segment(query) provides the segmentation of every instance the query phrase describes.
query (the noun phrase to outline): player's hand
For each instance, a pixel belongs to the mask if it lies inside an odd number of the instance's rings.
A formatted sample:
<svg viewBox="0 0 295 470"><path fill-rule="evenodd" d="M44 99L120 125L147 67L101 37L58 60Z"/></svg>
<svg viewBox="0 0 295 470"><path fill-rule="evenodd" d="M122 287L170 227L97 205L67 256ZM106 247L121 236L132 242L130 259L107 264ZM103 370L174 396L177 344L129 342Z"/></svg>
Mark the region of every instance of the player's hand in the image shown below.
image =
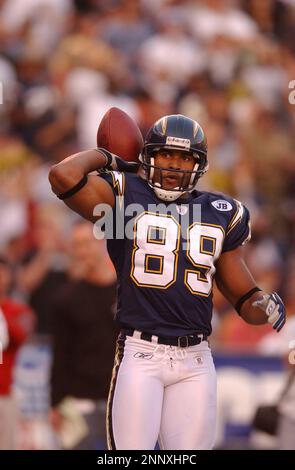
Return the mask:
<svg viewBox="0 0 295 470"><path fill-rule="evenodd" d="M278 294L275 291L274 293L265 295L253 302L252 305L261 309L265 312L268 317L268 321L277 332L281 330L284 325L286 321L286 313L284 304L282 300Z"/></svg>
<svg viewBox="0 0 295 470"><path fill-rule="evenodd" d="M101 153L106 157L106 164L103 169L107 169L122 172L127 172L136 173L139 168L139 163L131 162L127 162L123 160L123 159L103 148L97 148L96 150Z"/></svg>

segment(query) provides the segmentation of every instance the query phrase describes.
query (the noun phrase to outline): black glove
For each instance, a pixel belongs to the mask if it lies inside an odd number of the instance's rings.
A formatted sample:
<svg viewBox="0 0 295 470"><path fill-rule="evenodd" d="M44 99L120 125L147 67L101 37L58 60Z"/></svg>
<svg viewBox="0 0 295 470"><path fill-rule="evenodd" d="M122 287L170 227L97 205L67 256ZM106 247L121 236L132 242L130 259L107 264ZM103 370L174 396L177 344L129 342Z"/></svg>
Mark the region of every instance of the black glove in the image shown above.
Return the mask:
<svg viewBox="0 0 295 470"><path fill-rule="evenodd" d="M106 163L102 170L104 169L117 171L122 172L128 172L135 173L138 171L140 164L135 162L127 162L123 160L123 159L103 148L97 148L96 150L101 153L106 157Z"/></svg>

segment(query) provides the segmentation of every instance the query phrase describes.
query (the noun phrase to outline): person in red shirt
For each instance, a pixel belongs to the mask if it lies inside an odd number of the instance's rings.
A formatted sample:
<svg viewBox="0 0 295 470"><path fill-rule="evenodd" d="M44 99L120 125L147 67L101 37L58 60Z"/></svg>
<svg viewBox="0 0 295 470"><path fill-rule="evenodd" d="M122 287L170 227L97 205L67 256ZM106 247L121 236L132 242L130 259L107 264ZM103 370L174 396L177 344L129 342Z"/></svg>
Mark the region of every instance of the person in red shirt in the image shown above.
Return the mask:
<svg viewBox="0 0 295 470"><path fill-rule="evenodd" d="M0 364L0 450L10 450L14 448L15 435L17 419L17 408L12 393L11 389L13 377L13 371L16 355L19 349L28 338L34 329L35 319L33 314L29 307L14 301L8 295L11 283L12 277L11 267L5 258L0 257L0 308L2 315L5 320L8 333L8 343L6 347L2 352L2 361Z"/></svg>
<svg viewBox="0 0 295 470"><path fill-rule="evenodd" d="M0 308L0 363L2 363L2 354L4 349L6 349L9 340L8 335L7 323L3 314L2 310Z"/></svg>

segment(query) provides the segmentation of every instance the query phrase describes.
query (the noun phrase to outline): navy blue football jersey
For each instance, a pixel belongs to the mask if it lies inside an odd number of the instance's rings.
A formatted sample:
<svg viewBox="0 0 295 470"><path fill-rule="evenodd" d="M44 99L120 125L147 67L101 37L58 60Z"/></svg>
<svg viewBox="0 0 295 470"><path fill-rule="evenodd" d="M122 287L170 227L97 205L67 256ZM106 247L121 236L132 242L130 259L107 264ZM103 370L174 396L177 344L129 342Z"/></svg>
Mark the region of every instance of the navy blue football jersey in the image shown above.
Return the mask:
<svg viewBox="0 0 295 470"><path fill-rule="evenodd" d="M232 250L246 242L250 237L249 212L239 201L219 193L193 191L185 198L181 198L171 203L160 200L145 180L135 174L114 172L101 173L100 177L104 178L112 187L116 197L115 207L108 219L102 219L98 223L104 223L109 254L117 271L118 281L118 309L116 319L122 327L135 329L160 336L180 336L195 333L211 334L212 302L212 288L215 271L215 264L222 252ZM111 225L113 232L109 230Z"/></svg>

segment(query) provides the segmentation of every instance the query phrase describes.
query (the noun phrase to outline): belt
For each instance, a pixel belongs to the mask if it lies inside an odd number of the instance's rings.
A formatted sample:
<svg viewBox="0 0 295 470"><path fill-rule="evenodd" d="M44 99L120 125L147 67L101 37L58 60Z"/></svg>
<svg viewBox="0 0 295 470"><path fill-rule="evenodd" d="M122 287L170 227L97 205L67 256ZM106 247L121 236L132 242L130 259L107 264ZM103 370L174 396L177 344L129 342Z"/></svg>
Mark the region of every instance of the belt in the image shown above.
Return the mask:
<svg viewBox="0 0 295 470"><path fill-rule="evenodd" d="M130 329L122 329L122 333L128 336L132 336L147 341L155 343L175 346L182 347L182 348L192 346L199 344L203 341L207 341L207 336L201 333L199 334L191 334L183 336L176 336L171 337L165 336L156 336L148 333Z"/></svg>

